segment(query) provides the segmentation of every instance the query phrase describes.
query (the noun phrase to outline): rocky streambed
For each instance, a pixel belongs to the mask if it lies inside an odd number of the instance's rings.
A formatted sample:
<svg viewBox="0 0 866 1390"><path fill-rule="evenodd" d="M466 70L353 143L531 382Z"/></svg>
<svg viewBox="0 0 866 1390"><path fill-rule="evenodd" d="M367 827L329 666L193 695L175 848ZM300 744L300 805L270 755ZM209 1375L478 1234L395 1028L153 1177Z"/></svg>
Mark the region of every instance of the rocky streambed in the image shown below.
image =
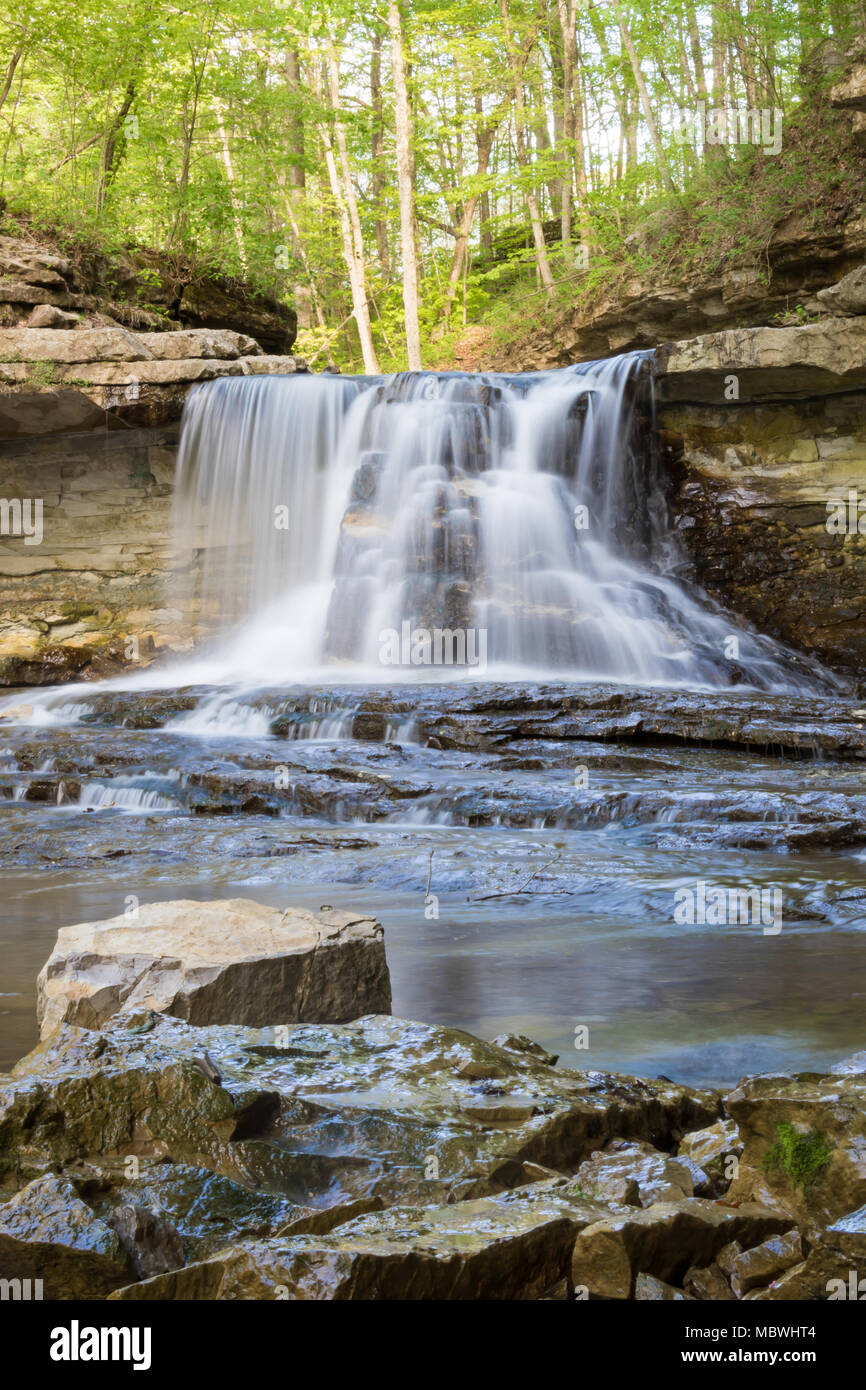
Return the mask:
<svg viewBox="0 0 866 1390"><path fill-rule="evenodd" d="M131 1009L97 1032L63 1023L3 1081L0 1120L5 1200L0 1208L0 1264L5 1278L40 1280L45 1298L186 1299L822 1299L847 1296L866 1246L866 1172L861 1161L866 1131L866 1056L853 1057L830 1074L747 1079L727 1097L670 1082L554 1066L557 1059L524 1036L505 1035L488 1044L464 1032L372 1014L345 1025L287 1024L261 1029L191 1025L161 1014Z"/></svg>
<svg viewBox="0 0 866 1390"><path fill-rule="evenodd" d="M866 1057L863 1053L866 715L854 697L643 690L554 684L307 689L79 687L11 696L0 719L3 795L0 840L8 925L2 1025L0 1264L4 1278L43 1279L44 1298L390 1298L819 1299L851 1296L866 1247Z"/></svg>
<svg viewBox="0 0 866 1390"><path fill-rule="evenodd" d="M490 1036L506 1031L526 1033L564 1058L623 1071L663 1072L696 1085L730 1086L742 1075L779 1066L824 1067L861 1046L866 976L866 790L863 771L866 717L856 699L633 690L601 686L453 686L232 691L77 687L11 696L0 720L0 847L7 927L1 1062L8 1067L37 1041L35 982L61 927L169 899L252 898L270 907L331 908L377 918L385 927L395 1013ZM700 912L701 886L757 891L769 912L781 894L781 922ZM589 1029L588 1053L575 1053L576 1026Z"/></svg>

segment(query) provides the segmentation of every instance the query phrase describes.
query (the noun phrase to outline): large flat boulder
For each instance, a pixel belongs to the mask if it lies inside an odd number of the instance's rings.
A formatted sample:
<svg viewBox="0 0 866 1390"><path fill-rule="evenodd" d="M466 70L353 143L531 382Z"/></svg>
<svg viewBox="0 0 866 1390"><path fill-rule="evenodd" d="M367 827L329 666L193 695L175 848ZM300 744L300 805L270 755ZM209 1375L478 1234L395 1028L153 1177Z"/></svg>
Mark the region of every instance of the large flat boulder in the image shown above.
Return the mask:
<svg viewBox="0 0 866 1390"><path fill-rule="evenodd" d="M866 386L866 319L859 317L826 317L817 322L793 327L766 327L731 329L673 343L658 352L655 363L659 395L664 402L701 402L723 407L726 402L726 378L737 377L738 402L777 400L852 391Z"/></svg>
<svg viewBox="0 0 866 1390"><path fill-rule="evenodd" d="M8 362L50 362L63 364L76 363L102 363L143 361L151 359L152 354L144 342L122 327L73 330L25 328L0 329L0 360Z"/></svg>
<svg viewBox="0 0 866 1390"><path fill-rule="evenodd" d="M246 334L227 329L202 329L168 332L139 333L135 336L143 343L155 358L165 360L208 358L235 359L242 356L261 355L262 350L256 340Z"/></svg>
<svg viewBox="0 0 866 1390"><path fill-rule="evenodd" d="M85 385L117 387L137 387L139 383L156 385L181 384L211 380L221 376L246 374L245 359L211 355L199 358L173 358L124 363L103 361L70 365L61 369L57 377L57 381Z"/></svg>
<svg viewBox="0 0 866 1390"><path fill-rule="evenodd" d="M140 906L135 921L123 916L61 928L54 950L37 980L37 1012L43 1038L63 1022L99 1029L120 1010L148 1009L188 1020L191 1024L229 1024L261 1026L269 1022L346 1021L365 1014L390 1011L390 984L381 926L373 918L330 910L314 913L301 909L280 910L244 899L204 902L181 900Z"/></svg>

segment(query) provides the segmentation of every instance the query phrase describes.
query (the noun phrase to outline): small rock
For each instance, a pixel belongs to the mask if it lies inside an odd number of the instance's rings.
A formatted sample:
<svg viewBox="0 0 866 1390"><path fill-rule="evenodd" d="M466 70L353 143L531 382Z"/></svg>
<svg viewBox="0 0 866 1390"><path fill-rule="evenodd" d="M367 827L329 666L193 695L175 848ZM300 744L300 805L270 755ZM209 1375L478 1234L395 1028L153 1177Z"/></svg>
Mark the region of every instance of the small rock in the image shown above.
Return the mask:
<svg viewBox="0 0 866 1390"><path fill-rule="evenodd" d="M681 1289L675 1287L651 1275L641 1272L637 1277L634 1296L636 1301L693 1301L693 1295Z"/></svg>
<svg viewBox="0 0 866 1390"><path fill-rule="evenodd" d="M736 1297L726 1277L717 1262L710 1265L700 1267L694 1266L688 1271L683 1281L683 1287L698 1300L713 1301L736 1301Z"/></svg>
<svg viewBox="0 0 866 1390"><path fill-rule="evenodd" d="M522 1053L553 1066L559 1061L558 1054L549 1053L537 1043L524 1035L500 1034L492 1040L493 1044L500 1047L509 1052Z"/></svg>
<svg viewBox="0 0 866 1390"><path fill-rule="evenodd" d="M582 1231L575 1242L572 1264L573 1283L587 1287L592 1298L630 1299L638 1271L651 1274L675 1285L690 1267L721 1263L719 1252L733 1240L749 1239L751 1244L790 1227L790 1220L757 1205L743 1206L736 1210L702 1199L658 1203L650 1208L601 1220Z"/></svg>
<svg viewBox="0 0 866 1390"><path fill-rule="evenodd" d="M758 1285L766 1285L795 1264L802 1262L804 1255L800 1233L795 1230L771 1238L759 1245L743 1252L731 1260L731 1286L735 1294L739 1297Z"/></svg>
<svg viewBox="0 0 866 1390"><path fill-rule="evenodd" d="M129 1256L138 1278L146 1278L182 1267L185 1259L182 1239L175 1227L167 1220L144 1207L130 1204L117 1206L112 1215L112 1223L121 1243Z"/></svg>
<svg viewBox="0 0 866 1390"><path fill-rule="evenodd" d="M742 1247L739 1242L734 1241L729 1244L724 1246L719 1252L716 1258L716 1262L724 1274L729 1278L733 1275L735 1268L735 1261L742 1253Z"/></svg>
<svg viewBox="0 0 866 1390"><path fill-rule="evenodd" d="M723 1195L730 1185L732 1178L729 1174L732 1169L727 1160L732 1156L738 1159L744 1150L735 1121L729 1119L720 1121L704 1129L685 1134L680 1141L677 1154L678 1159L696 1164L705 1174L712 1187L712 1192L698 1195Z"/></svg>
<svg viewBox="0 0 866 1390"><path fill-rule="evenodd" d="M616 1152L598 1153L578 1168L577 1180L600 1200L629 1205L648 1207L657 1202L674 1201L693 1196L692 1174L688 1166L657 1151L647 1144L635 1143L618 1147Z"/></svg>
<svg viewBox="0 0 866 1390"><path fill-rule="evenodd" d="M34 307L27 322L27 327L35 329L61 329L65 330L74 329L80 320L77 314L64 311L53 305L42 304Z"/></svg>

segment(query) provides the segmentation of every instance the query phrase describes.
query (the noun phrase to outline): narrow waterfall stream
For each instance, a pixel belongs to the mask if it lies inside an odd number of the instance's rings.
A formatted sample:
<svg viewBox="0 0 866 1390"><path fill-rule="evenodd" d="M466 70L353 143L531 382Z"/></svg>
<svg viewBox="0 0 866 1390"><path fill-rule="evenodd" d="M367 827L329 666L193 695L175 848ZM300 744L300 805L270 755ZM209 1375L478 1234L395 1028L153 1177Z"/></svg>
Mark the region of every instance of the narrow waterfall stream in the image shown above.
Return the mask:
<svg viewBox="0 0 866 1390"><path fill-rule="evenodd" d="M461 1026L487 1037L506 1030L528 1033L568 1062L719 1084L777 1064L813 1066L859 1047L866 985L866 790L858 762L863 712L836 680L719 609L685 583L655 438L649 356L638 353L562 371L513 377L411 374L391 378L241 377L212 382L191 393L185 413L175 499L176 588L168 600L190 614L190 651L120 680L11 694L0 703L0 852L10 924L8 997L0 1001L2 1066L35 1041L33 983L61 925L123 913L127 901L238 896L317 907L325 903L373 913L384 923L397 1014ZM759 921L678 921L677 898L709 883L783 902L779 935L766 936ZM592 1054L574 1054L576 1025L591 1027Z"/></svg>

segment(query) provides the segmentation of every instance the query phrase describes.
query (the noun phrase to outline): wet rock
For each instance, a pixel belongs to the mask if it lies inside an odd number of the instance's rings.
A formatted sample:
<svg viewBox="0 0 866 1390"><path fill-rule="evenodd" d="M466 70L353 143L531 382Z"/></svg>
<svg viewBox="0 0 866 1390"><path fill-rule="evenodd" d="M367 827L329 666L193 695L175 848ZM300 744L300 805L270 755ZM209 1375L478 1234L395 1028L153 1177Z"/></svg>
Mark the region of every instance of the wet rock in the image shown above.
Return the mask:
<svg viewBox="0 0 866 1390"><path fill-rule="evenodd" d="M601 1201L648 1207L657 1202L676 1201L694 1196L692 1173L687 1166L645 1144L632 1144L625 1146L614 1145L616 1152L597 1152L578 1169L577 1177L587 1191Z"/></svg>
<svg viewBox="0 0 866 1390"><path fill-rule="evenodd" d="M861 1051L842 1060L831 1067L831 1073L835 1075L856 1074L866 1073L866 1051Z"/></svg>
<svg viewBox="0 0 866 1390"><path fill-rule="evenodd" d="M788 1269L766 1286L753 1289L743 1295L744 1301L827 1301L837 1299L861 1298L866 1292L866 1280L860 1286L860 1273L846 1257L819 1242L813 1245L804 1261Z"/></svg>
<svg viewBox="0 0 866 1390"><path fill-rule="evenodd" d="M742 1252L731 1260L731 1287L736 1296L740 1297L757 1286L766 1286L791 1267L802 1262L804 1253L800 1231L794 1230L775 1236L760 1244Z"/></svg>
<svg viewBox="0 0 866 1390"><path fill-rule="evenodd" d="M167 1025L147 1011L102 1035L65 1025L23 1059L0 1085L0 1155L7 1169L24 1174L94 1155L166 1156L219 1168L231 1140L249 1137L262 1129L279 1104L276 1093L253 1085L241 1076L218 1088L206 1079L190 1059L202 1046L197 1030L189 1030L186 1051L160 1045L160 1035Z"/></svg>
<svg viewBox="0 0 866 1390"><path fill-rule="evenodd" d="M0 659L0 686L37 686L58 684L80 678L82 672L93 658L94 651L87 646L77 647L61 645L45 647L38 655L23 657L11 656Z"/></svg>
<svg viewBox="0 0 866 1390"><path fill-rule="evenodd" d="M464 1032L373 1015L345 1025L281 1025L277 1028L193 1027L162 1014L143 1012L109 1022L100 1034L64 1025L17 1066L0 1090L0 1160L16 1151L25 1172L98 1154L161 1156L212 1170L246 1187L281 1194L293 1203L317 1209L364 1197L429 1205L472 1190L478 1197L525 1183L527 1161L562 1172L572 1171L601 1143L620 1134L671 1143L672 1134L714 1118L716 1097L664 1082L649 1083L612 1074L569 1072L483 1042ZM521 1113L519 1119L491 1116L470 1077L457 1074L466 1062L496 1067L501 1072L495 1104ZM192 1060L207 1050L223 1084L209 1082ZM183 1236L183 1223L166 1211Z"/></svg>
<svg viewBox="0 0 866 1390"><path fill-rule="evenodd" d="M748 1078L725 1099L725 1106L738 1125L745 1146L740 1171L729 1192L731 1200L745 1200L767 1191L775 1204L792 1214L804 1226L826 1225L866 1202L866 1073L834 1075L802 1074Z"/></svg>
<svg viewBox="0 0 866 1390"><path fill-rule="evenodd" d="M122 1246L116 1234L80 1200L71 1184L62 1177L47 1175L34 1180L0 1207L0 1271L5 1279L42 1279L44 1299L99 1298L128 1281L130 1270Z"/></svg>
<svg viewBox="0 0 866 1390"><path fill-rule="evenodd" d="M716 1256L716 1263L724 1275L730 1280L735 1270L735 1262L742 1254L743 1248L738 1240L734 1240L723 1246Z"/></svg>
<svg viewBox="0 0 866 1390"><path fill-rule="evenodd" d="M694 1131L683 1136L679 1143L677 1157L695 1162L705 1173L713 1188L712 1193L698 1195L721 1196L729 1187L736 1166L727 1162L731 1157L738 1159L744 1149L734 1120L727 1119L720 1121L704 1130Z"/></svg>
<svg viewBox="0 0 866 1390"><path fill-rule="evenodd" d="M566 1276L573 1237L601 1210L560 1183L538 1185L492 1198L441 1206L401 1208L359 1218L328 1236L297 1236L288 1240L272 1240L229 1249L200 1264L119 1291L114 1297L123 1300L226 1298L267 1298L301 1300L537 1299Z"/></svg>
<svg viewBox="0 0 866 1390"><path fill-rule="evenodd" d="M352 738L377 742L382 741L386 737L387 725L385 717L382 713L361 711L352 719L351 732Z"/></svg>
<svg viewBox="0 0 866 1390"><path fill-rule="evenodd" d="M183 900L141 906L134 922L124 916L63 928L37 983L37 1011L43 1038L63 1021L97 1029L116 1013L144 1007L199 1023L259 1024L272 1019L338 1021L390 1009L390 988L381 926L372 919L341 912L311 913L301 909L277 910L251 901L236 899L201 903Z"/></svg>
<svg viewBox="0 0 866 1390"><path fill-rule="evenodd" d="M866 1205L840 1218L827 1227L823 1234L824 1240L829 1247L859 1262L866 1270Z"/></svg>
<svg viewBox="0 0 866 1390"><path fill-rule="evenodd" d="M506 1034L500 1034L492 1040L492 1045L497 1046L506 1051L524 1055L551 1066L555 1065L558 1060L558 1055L549 1053L538 1044L524 1035Z"/></svg>
<svg viewBox="0 0 866 1390"><path fill-rule="evenodd" d="M244 1239L274 1236L292 1230L328 1230L370 1208L373 1199L339 1203L321 1210L292 1202L277 1192L256 1192L209 1169L162 1158L137 1158L138 1177L129 1177L128 1159L77 1160L63 1170L84 1200L107 1222L114 1225L118 1209L130 1207L150 1213L176 1231L188 1261L200 1260L228 1245ZM181 1257L166 1268L177 1267L186 1261Z"/></svg>
<svg viewBox="0 0 866 1390"><path fill-rule="evenodd" d="M649 1274L639 1273L636 1280L634 1297L636 1301L693 1301L694 1295L689 1292L675 1287Z"/></svg>
<svg viewBox="0 0 866 1390"><path fill-rule="evenodd" d="M717 1263L705 1266L694 1266L686 1272L682 1285L695 1299L709 1301L736 1301L736 1297L725 1274Z"/></svg>
<svg viewBox="0 0 866 1390"><path fill-rule="evenodd" d="M641 1271L678 1286L692 1265L710 1265L722 1248L736 1238L751 1243L790 1228L791 1220L755 1204L733 1208L697 1198L658 1204L633 1214L613 1216L588 1227L578 1236L573 1252L572 1277L574 1284L587 1287L590 1297L620 1299L633 1297L636 1276Z"/></svg>
<svg viewBox="0 0 866 1390"><path fill-rule="evenodd" d="M112 1218L113 1226L129 1258L138 1278L147 1278L182 1266L185 1258L182 1239L176 1229L163 1217L144 1207L130 1204L116 1206Z"/></svg>

